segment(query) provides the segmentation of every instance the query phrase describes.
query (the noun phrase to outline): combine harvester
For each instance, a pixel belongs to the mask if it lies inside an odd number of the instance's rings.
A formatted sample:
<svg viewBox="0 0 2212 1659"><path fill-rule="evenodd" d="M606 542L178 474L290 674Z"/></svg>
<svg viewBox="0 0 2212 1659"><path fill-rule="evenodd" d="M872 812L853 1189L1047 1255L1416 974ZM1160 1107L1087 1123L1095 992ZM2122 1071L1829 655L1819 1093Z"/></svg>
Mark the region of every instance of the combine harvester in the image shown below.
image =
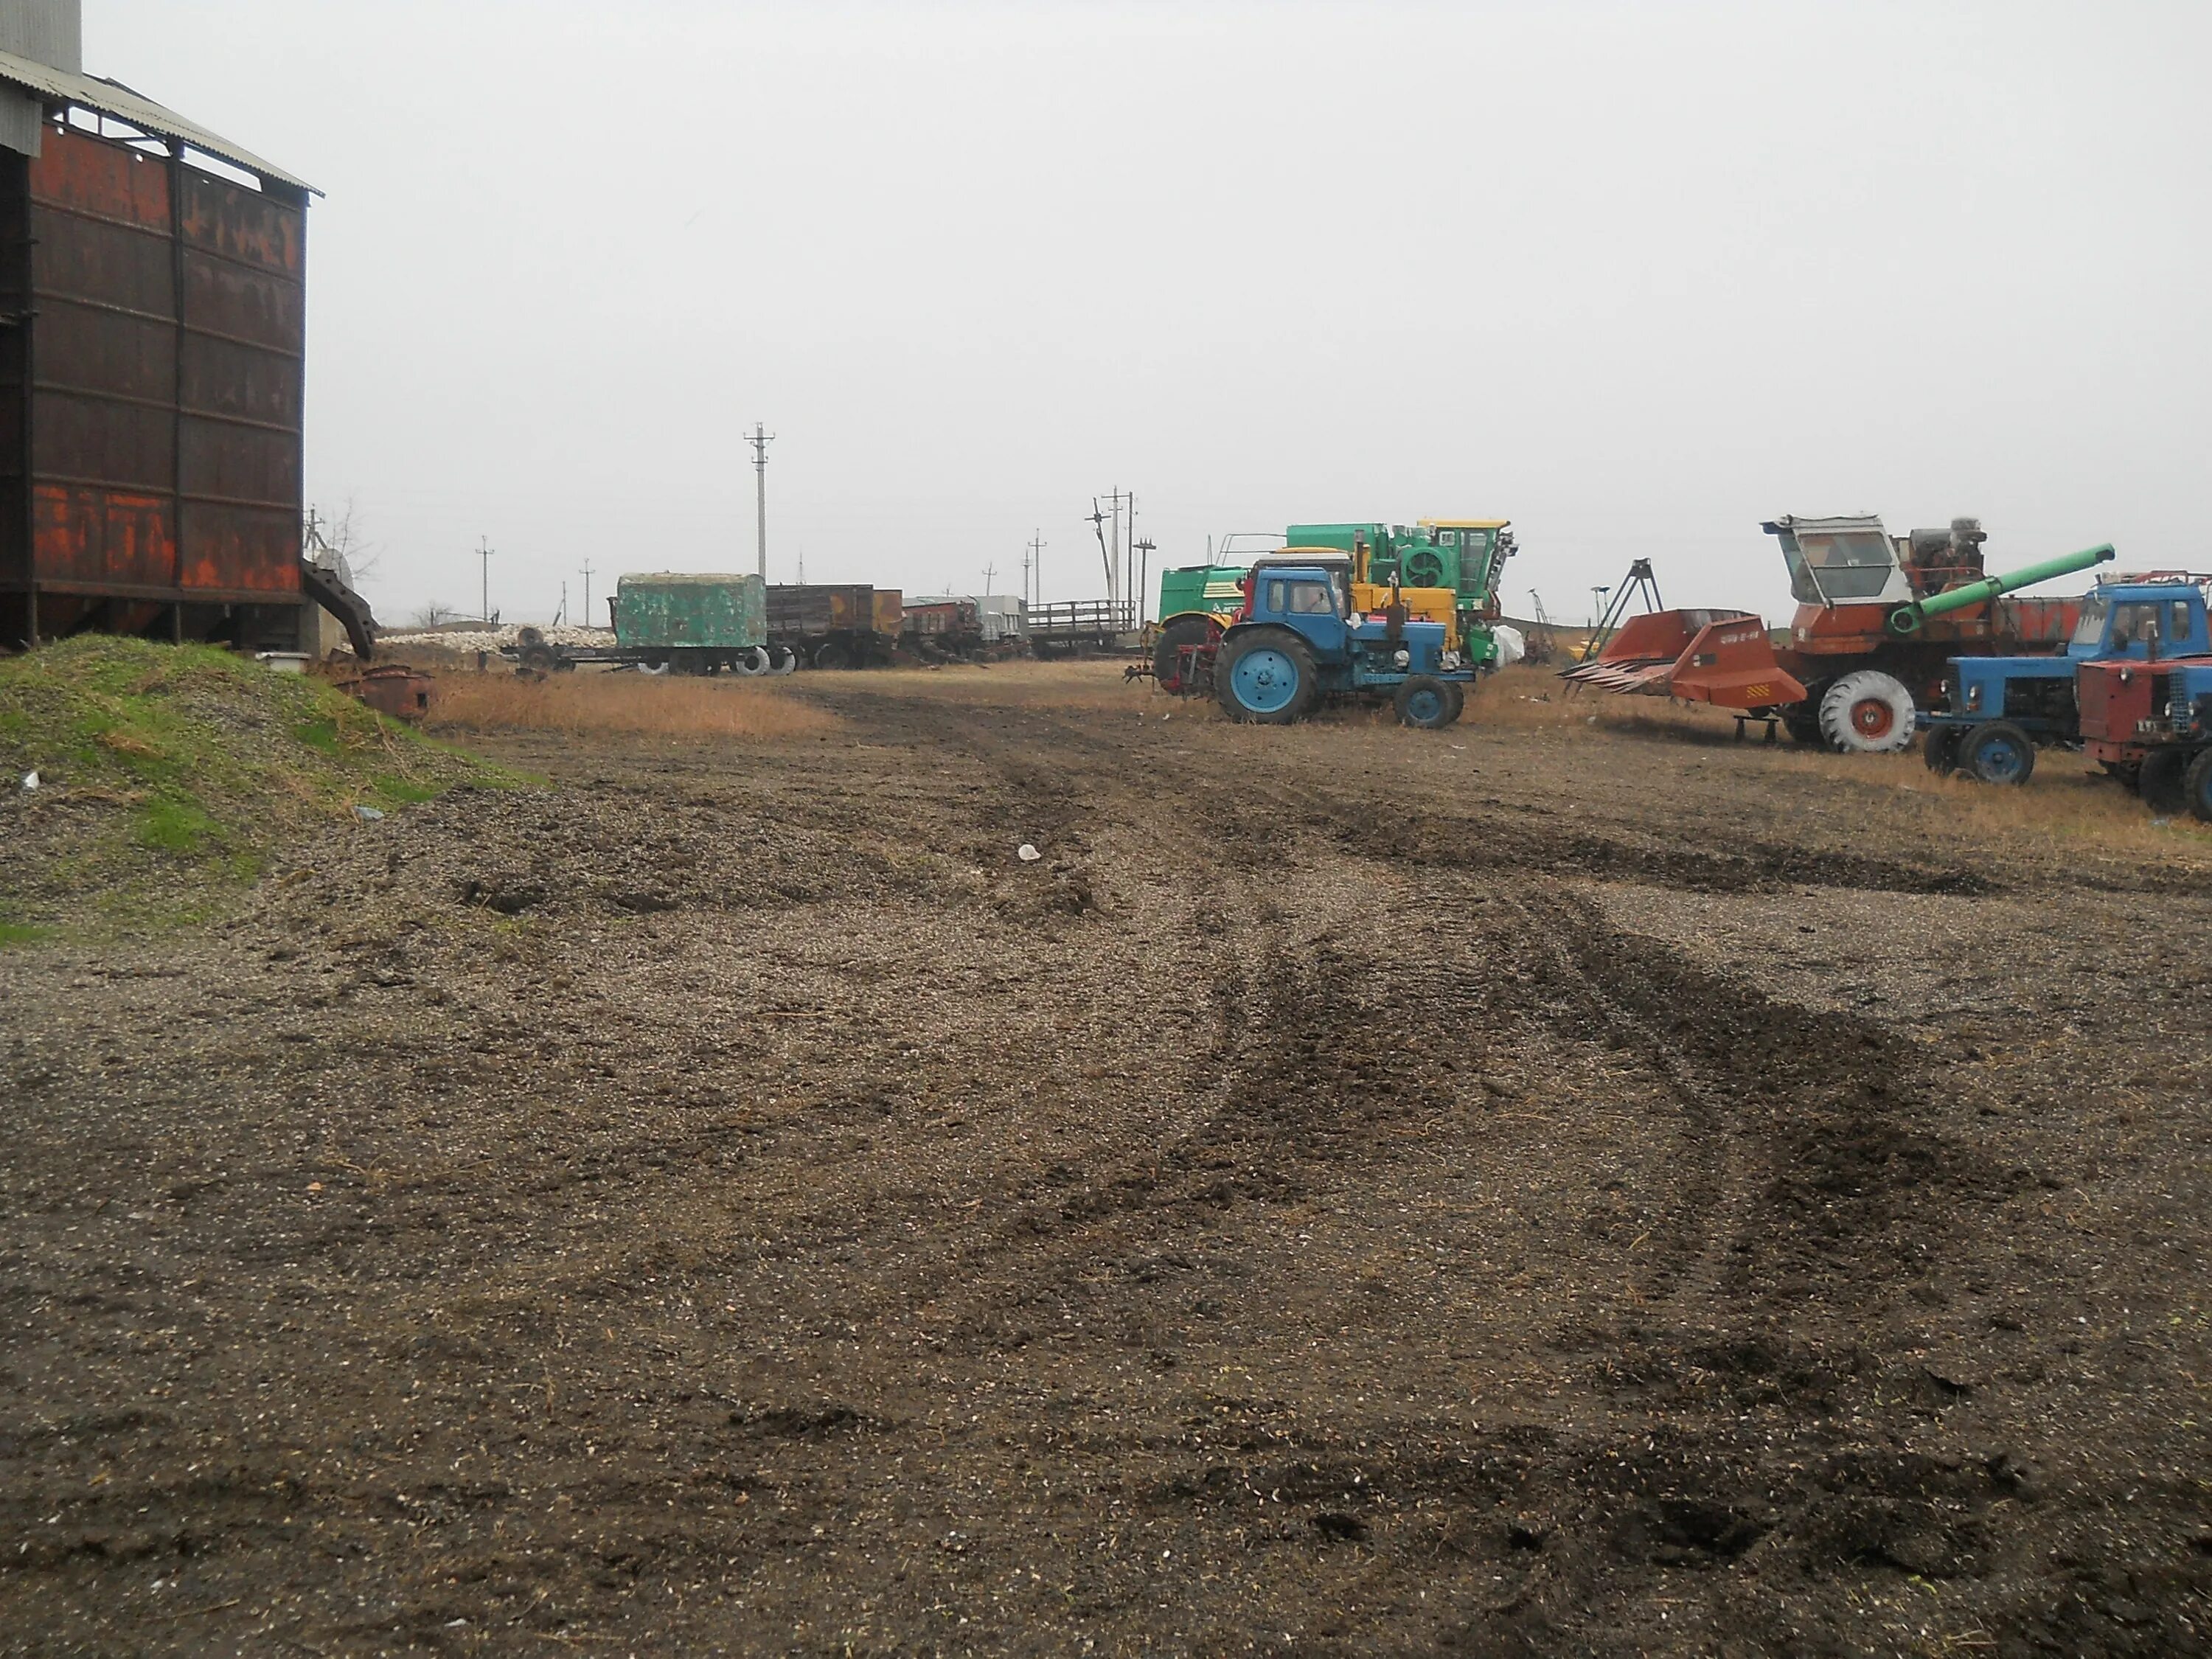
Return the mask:
<svg viewBox="0 0 2212 1659"><path fill-rule="evenodd" d="M2075 629L2080 600L2006 599L2017 589L2089 568L2113 556L2109 546L2049 559L2002 576L1984 575L1979 521L1955 519L1948 530L1918 530L1892 538L1877 516L1824 519L1782 518L1761 526L1781 543L1798 605L1786 646L1778 650L1763 620L1750 612L1726 610L1656 610L1597 635L1595 653L1563 674L1569 682L1616 692L1707 703L1735 712L1740 736L1747 720L1785 726L1797 740L1843 752L1893 753L1911 745L1921 708L1935 705L1949 659L1963 655L2057 653ZM1650 579L1649 564L1641 562L1632 575Z"/></svg>

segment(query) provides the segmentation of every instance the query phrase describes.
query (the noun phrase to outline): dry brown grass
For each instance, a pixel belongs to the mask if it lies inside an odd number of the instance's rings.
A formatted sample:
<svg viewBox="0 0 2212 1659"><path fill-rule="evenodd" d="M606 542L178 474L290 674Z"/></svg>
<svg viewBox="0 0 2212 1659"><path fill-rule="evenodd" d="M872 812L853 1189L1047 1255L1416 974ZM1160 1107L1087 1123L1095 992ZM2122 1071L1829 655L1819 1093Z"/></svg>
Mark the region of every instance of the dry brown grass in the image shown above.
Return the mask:
<svg viewBox="0 0 2212 1659"><path fill-rule="evenodd" d="M1660 744L1729 751L1741 765L1786 775L1815 776L1863 791L1869 811L1881 811L1882 795L1913 798L1911 805L1938 805L1966 840L2007 840L2076 852L2086 858L2119 854L2153 856L2168 861L2212 865L2212 830L2184 813L2166 821L2154 818L2138 799L2079 755L2046 750L2025 788L1994 788L1928 772L1918 750L1885 757L1834 755L1796 744L1785 735L1774 746L1764 744L1758 726L1739 744L1732 716L1708 706L1670 703L1664 699L1568 690L1552 672L1518 666L1499 672L1469 705L1468 720L1490 730L1525 730L1568 743L1595 735L1638 737Z"/></svg>
<svg viewBox="0 0 2212 1659"><path fill-rule="evenodd" d="M578 672L534 681L503 673L457 674L443 678L428 724L434 728L468 730L520 730L574 733L774 741L819 736L836 728L836 716L775 684L740 678L664 678L629 673Z"/></svg>

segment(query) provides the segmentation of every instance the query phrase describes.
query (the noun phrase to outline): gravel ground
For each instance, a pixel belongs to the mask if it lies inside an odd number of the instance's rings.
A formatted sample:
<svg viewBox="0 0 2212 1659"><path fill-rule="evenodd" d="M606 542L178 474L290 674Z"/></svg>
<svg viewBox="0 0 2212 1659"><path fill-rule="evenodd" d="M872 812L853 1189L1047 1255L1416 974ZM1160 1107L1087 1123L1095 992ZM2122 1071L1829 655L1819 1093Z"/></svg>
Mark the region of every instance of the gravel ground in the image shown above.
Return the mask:
<svg viewBox="0 0 2212 1659"><path fill-rule="evenodd" d="M1407 732L1347 719L1285 732L1232 727L1072 668L1060 700L1023 679L886 674L811 684L844 734L788 746L498 743L496 758L556 779L552 792L471 791L302 847L229 923L144 948L0 952L0 1074L9 1097L0 1415L0 1645L36 1653L915 1652L2080 1654L2203 1652L2211 1611L2206 902L2198 867L2130 854L2090 860L1962 833L1942 808L1743 751L1601 730Z"/></svg>

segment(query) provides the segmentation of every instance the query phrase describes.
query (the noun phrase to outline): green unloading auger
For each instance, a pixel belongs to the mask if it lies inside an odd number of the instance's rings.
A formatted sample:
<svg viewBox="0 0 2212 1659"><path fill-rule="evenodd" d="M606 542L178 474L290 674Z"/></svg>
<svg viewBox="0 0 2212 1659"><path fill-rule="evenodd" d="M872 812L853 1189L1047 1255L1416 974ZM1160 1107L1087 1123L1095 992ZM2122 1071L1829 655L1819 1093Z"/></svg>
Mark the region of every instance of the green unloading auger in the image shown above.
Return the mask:
<svg viewBox="0 0 2212 1659"><path fill-rule="evenodd" d="M2080 551L2048 559L2006 574L1990 577L1892 610L1886 621L1890 633L1901 637L1914 634L1927 619L1973 606L2027 586L2087 569L2113 559L2117 551L2112 544L2102 544Z"/></svg>

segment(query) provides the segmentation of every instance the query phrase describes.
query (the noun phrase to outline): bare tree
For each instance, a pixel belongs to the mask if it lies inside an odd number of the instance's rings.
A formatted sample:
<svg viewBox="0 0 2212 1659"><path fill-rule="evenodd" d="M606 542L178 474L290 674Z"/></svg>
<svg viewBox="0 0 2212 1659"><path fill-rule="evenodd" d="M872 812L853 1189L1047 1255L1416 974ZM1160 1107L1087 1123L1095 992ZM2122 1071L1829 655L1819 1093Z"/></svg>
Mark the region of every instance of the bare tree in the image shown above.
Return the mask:
<svg viewBox="0 0 2212 1659"><path fill-rule="evenodd" d="M430 629L442 627L459 618L459 614L451 606L440 603L434 602L422 606L416 611L410 620L410 626L419 629Z"/></svg>
<svg viewBox="0 0 2212 1659"><path fill-rule="evenodd" d="M365 517L353 496L334 508L319 505L311 507L305 528L304 546L310 559L319 554L345 575L350 586L359 586L361 579L374 572L380 559L382 549L364 535Z"/></svg>

